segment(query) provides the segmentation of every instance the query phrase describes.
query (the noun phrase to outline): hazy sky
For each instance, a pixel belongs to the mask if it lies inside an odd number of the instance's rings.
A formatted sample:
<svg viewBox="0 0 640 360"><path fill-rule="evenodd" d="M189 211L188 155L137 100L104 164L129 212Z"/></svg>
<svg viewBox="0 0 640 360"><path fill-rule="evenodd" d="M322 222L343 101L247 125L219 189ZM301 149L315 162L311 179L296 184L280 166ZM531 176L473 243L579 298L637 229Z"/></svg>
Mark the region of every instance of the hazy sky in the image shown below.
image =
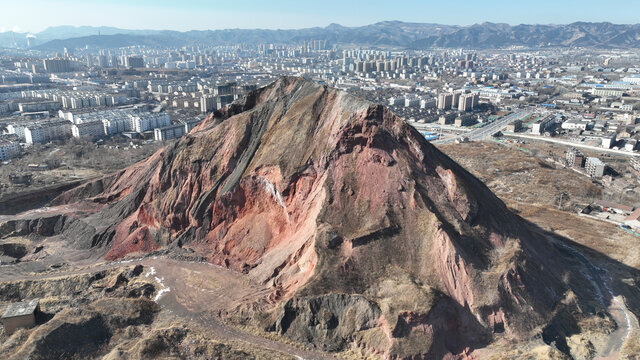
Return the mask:
<svg viewBox="0 0 640 360"><path fill-rule="evenodd" d="M238 0L171 0L0 0L0 32L11 30L23 32L38 32L49 26L74 25L112 26L129 29L166 29L175 30L241 28L261 28L280 29L320 26L336 23L347 26L364 25L385 20L467 25L486 21L516 24L524 23L561 24L577 21L607 21L615 23L640 23L640 1L636 0L467 0L312 0L266 0L262 1Z"/></svg>

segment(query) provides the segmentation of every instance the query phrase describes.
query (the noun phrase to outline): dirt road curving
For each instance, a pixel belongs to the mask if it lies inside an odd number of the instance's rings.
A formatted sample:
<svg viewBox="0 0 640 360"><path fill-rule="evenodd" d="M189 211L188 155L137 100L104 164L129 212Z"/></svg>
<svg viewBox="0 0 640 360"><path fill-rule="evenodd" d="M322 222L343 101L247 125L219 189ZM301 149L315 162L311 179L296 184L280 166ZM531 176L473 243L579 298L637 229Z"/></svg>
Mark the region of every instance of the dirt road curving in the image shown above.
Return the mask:
<svg viewBox="0 0 640 360"><path fill-rule="evenodd" d="M605 346L597 350L597 356L593 359L605 360L619 359L619 354L625 343L629 339L631 332L635 329L639 329L638 320L635 316L627 307L621 294L616 296L611 287L612 279L607 271L595 265L582 253L574 248L550 238L557 246L571 253L584 264L588 271L585 275L590 279L598 291L597 296L602 304L608 307L608 310L617 325L617 329L608 335L608 339ZM605 298L609 298L609 304L606 303Z"/></svg>

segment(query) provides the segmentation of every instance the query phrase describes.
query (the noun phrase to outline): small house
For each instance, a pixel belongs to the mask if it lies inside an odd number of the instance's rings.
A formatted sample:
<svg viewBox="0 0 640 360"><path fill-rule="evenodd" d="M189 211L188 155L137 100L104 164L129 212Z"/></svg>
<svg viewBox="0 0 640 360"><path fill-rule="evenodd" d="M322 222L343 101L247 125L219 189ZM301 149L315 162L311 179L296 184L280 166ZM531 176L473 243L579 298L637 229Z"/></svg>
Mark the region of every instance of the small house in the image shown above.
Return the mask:
<svg viewBox="0 0 640 360"><path fill-rule="evenodd" d="M35 326L36 322L36 314L39 310L39 300L31 300L10 304L4 313L1 318L5 331L5 333L10 334L19 328L27 328Z"/></svg>

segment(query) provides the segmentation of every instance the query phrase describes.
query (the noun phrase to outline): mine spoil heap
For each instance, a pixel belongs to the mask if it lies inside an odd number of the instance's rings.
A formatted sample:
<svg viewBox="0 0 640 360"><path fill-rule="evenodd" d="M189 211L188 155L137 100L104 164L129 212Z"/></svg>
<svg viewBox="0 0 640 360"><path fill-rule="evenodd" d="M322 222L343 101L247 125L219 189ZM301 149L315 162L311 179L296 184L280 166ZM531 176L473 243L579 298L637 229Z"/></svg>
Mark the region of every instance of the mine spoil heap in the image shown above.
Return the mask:
<svg viewBox="0 0 640 360"><path fill-rule="evenodd" d="M589 317L607 310L595 297L598 292L580 272L581 263L563 251L513 213L481 182L425 140L418 132L384 107L301 78L284 77L211 115L188 135L140 163L62 194L54 203L59 206L55 216L29 220L20 226L46 235L63 234L74 248L103 250L105 258L113 261L131 254L162 249L188 251L241 273L265 287L264 296L254 300L259 325L329 352L357 346L389 358L435 358L461 356L502 336L516 340L529 339L544 332L562 336L563 329L553 319L561 316L574 318Z"/></svg>

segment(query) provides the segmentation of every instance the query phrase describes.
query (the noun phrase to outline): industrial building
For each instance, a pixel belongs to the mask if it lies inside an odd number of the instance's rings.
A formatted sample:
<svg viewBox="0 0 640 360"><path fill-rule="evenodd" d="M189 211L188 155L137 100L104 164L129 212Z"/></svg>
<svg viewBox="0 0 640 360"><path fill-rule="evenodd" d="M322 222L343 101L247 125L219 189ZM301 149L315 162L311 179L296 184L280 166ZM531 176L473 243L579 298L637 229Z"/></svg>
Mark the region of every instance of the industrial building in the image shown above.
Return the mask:
<svg viewBox="0 0 640 360"><path fill-rule="evenodd" d="M553 115L548 115L540 119L536 120L532 125L532 133L537 134L542 134L549 129L555 124L555 119Z"/></svg>
<svg viewBox="0 0 640 360"><path fill-rule="evenodd" d="M583 131L587 129L587 127L590 123L589 121L585 121L578 119L570 119L565 121L564 121L561 126L562 129L569 130L583 130Z"/></svg>

